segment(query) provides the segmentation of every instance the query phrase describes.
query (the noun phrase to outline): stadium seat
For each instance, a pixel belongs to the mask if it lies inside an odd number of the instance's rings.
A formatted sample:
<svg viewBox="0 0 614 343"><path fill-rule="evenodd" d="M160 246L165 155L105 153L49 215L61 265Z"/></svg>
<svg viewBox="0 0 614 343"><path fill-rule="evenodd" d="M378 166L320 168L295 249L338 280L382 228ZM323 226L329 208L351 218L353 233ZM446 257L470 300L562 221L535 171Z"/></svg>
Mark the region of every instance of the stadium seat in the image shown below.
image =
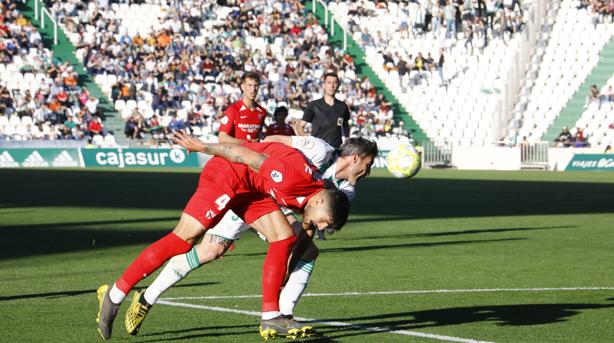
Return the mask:
<svg viewBox="0 0 614 343"><path fill-rule="evenodd" d="M101 135L97 134L93 136L92 140L92 144L98 147L101 147L104 143L104 137Z"/></svg>
<svg viewBox="0 0 614 343"><path fill-rule="evenodd" d="M120 99L119 99L115 101L115 105L114 106L115 110L120 111L121 111L126 108L126 102L124 100Z"/></svg>
<svg viewBox="0 0 614 343"><path fill-rule="evenodd" d="M104 137L102 145L107 148L110 148L117 147L117 144L114 135L110 134L108 134L104 136Z"/></svg>
<svg viewBox="0 0 614 343"><path fill-rule="evenodd" d="M21 125L25 126L27 125L31 125L33 124L33 120L31 116L23 116L21 119Z"/></svg>

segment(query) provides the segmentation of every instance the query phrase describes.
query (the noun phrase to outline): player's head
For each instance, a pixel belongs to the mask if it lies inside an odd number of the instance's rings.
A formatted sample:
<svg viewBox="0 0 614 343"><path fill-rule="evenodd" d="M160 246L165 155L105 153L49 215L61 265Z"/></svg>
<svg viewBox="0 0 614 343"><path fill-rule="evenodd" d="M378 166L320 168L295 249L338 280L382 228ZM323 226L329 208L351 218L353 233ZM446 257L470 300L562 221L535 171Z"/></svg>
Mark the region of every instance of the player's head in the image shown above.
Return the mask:
<svg viewBox="0 0 614 343"><path fill-rule="evenodd" d="M324 94L330 96L334 96L338 88L339 84L339 78L336 72L329 72L323 75L323 82Z"/></svg>
<svg viewBox="0 0 614 343"><path fill-rule="evenodd" d="M274 116L276 123L281 124L285 123L285 121L288 115L288 108L284 106L279 106L281 107L277 107L274 112Z"/></svg>
<svg viewBox="0 0 614 343"><path fill-rule="evenodd" d="M245 72L241 78L241 83L240 87L242 91L244 98L254 102L258 93L260 82L260 77L258 73L249 71Z"/></svg>
<svg viewBox="0 0 614 343"><path fill-rule="evenodd" d="M351 184L355 185L357 181L364 177L369 175L374 161L378 154L378 150L377 143L362 137L353 137L346 140L346 141L339 149L339 159L347 163L347 167L341 174L337 174L337 178L342 178L348 180Z"/></svg>
<svg viewBox="0 0 614 343"><path fill-rule="evenodd" d="M324 189L309 199L305 207L303 217L303 225L306 229L310 227L321 231L326 229L330 233L341 229L347 220L349 212L349 199L343 192L333 187Z"/></svg>

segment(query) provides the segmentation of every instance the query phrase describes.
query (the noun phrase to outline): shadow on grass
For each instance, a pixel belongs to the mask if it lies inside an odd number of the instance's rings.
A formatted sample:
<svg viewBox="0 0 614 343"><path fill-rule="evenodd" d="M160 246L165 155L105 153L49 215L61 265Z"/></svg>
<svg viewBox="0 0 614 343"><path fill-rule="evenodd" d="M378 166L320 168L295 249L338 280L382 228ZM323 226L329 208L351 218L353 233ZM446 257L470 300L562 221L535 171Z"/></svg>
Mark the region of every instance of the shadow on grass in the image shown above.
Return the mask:
<svg viewBox="0 0 614 343"><path fill-rule="evenodd" d="M41 293L23 294L8 296L0 296L0 302L4 301L8 301L30 299L36 299L40 298L45 299L51 299L84 295L85 294L92 295L96 294L96 289L90 289L88 290L79 290L67 291L49 292ZM220 282L200 282L198 283L192 283L178 284L173 286L173 288L196 287L214 285ZM134 290L144 289L146 287L135 287Z"/></svg>
<svg viewBox="0 0 614 343"><path fill-rule="evenodd" d="M482 180L435 179L421 178L410 181L389 178L367 178L358 187L359 195L352 205L352 213L359 215L377 215L387 218L399 217L403 219L522 215L592 213L614 213L611 203L614 199L614 183L557 182ZM198 181L198 174L174 172L118 172L67 170L5 169L0 171L0 188L6 196L0 200L6 207L22 207L35 206L116 207L154 209L182 209L193 192ZM590 194L590 201L580 201L577 194Z"/></svg>
<svg viewBox="0 0 614 343"><path fill-rule="evenodd" d="M182 340L191 340L201 338L210 337L208 338L227 336L237 336L238 341L244 340L238 337L245 337L245 335L257 336L258 328L257 323L255 322L251 324L216 326L206 326L176 330L172 330L149 333L139 334L139 337L147 338L144 340L139 340L139 342L158 342ZM173 335L173 337L163 338L156 338L162 335ZM236 329L232 331L227 331L230 329Z"/></svg>
<svg viewBox="0 0 614 343"><path fill-rule="evenodd" d="M369 236L350 238L340 238L340 240L348 241L367 240L387 239L404 238L434 237L464 235L488 233L494 233L521 232L539 230L569 229L570 229L579 227L578 226L570 225L563 226L530 227L508 228L500 228L482 229L466 230L454 231L434 232L420 233L412 234L412 233L396 235Z"/></svg>
<svg viewBox="0 0 614 343"><path fill-rule="evenodd" d="M362 336L373 334L381 334L382 332L400 330L412 331L428 328L449 326L476 323L487 323L498 326L519 326L544 325L563 322L584 311L614 308L614 304L599 304L563 303L561 304L531 304L461 307L411 312L392 313L370 316L321 319L315 323L318 336L300 340L311 342L334 342L345 337ZM141 342L157 342L237 335L239 340L249 339L248 335L256 335L257 327L255 323L245 325L209 326L146 333L139 336L147 339ZM325 322L340 322L353 323L348 326L336 326L326 325ZM173 337L157 338L163 335L173 335ZM230 331L227 329L240 329Z"/></svg>
<svg viewBox="0 0 614 343"><path fill-rule="evenodd" d="M571 317L588 310L603 309L609 309L614 308L614 304L599 304L564 303L560 304L532 304L462 307L410 312L393 313L371 316L322 319L321 322L334 321L351 322L354 327L344 327L322 326L318 331L325 335L331 335L336 338L378 333L373 331L357 331L357 329L382 328L389 330L413 330L436 327L475 323L489 323L499 326L526 326L552 324L566 321Z"/></svg>
<svg viewBox="0 0 614 343"><path fill-rule="evenodd" d="M0 233L4 236L0 243L0 259L107 247L151 243L168 233L173 226L168 221L176 220L194 190L198 180L198 174L181 172L118 172L71 170L1 169L0 174L0 187L2 194L0 213ZM354 223L373 221L492 216L597 213L609 213L614 211L611 205L614 201L614 183L550 182L435 179L418 178L410 182L389 178L370 178L361 183L357 200L352 205L351 212L356 215L377 216L377 218L362 218L350 219ZM74 215L88 220L62 220L60 216L51 223L29 225L22 210L30 210L37 216L36 207L58 207L84 208ZM177 210L177 218L152 216L146 219L97 218L96 208L122 208L144 210ZM539 228L502 228L419 234L408 233L398 237L434 237L489 232L501 232L561 228L565 227ZM24 224L6 224L6 219L13 215L24 217ZM451 243L442 242L425 244L398 244L398 248L428 246ZM351 251L386 248L390 246L344 248L334 251ZM578 201L578 194L591 194L591 201ZM139 222L143 224L142 228L136 227Z"/></svg>
<svg viewBox="0 0 614 343"><path fill-rule="evenodd" d="M460 245L476 244L487 243L508 242L526 240L526 238L501 238L503 239L468 240L436 242L415 243L393 244L377 245L359 246L347 247L329 248L319 248L319 252L340 253L360 251L381 250L395 249L437 247L439 246ZM267 252L261 252L257 253L233 253L225 257L227 258L235 256L265 256Z"/></svg>

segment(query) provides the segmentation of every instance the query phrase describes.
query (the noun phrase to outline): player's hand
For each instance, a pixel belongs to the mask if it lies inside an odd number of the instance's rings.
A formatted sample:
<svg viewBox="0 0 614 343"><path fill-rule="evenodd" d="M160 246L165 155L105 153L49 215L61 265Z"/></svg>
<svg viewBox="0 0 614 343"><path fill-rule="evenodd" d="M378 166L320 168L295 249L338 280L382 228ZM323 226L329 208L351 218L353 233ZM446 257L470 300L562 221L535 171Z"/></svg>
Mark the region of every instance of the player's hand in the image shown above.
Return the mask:
<svg viewBox="0 0 614 343"><path fill-rule="evenodd" d="M205 145L198 139L188 135L182 131L178 131L174 133L172 137L174 142L179 145L187 149L189 153L193 151L201 151Z"/></svg>

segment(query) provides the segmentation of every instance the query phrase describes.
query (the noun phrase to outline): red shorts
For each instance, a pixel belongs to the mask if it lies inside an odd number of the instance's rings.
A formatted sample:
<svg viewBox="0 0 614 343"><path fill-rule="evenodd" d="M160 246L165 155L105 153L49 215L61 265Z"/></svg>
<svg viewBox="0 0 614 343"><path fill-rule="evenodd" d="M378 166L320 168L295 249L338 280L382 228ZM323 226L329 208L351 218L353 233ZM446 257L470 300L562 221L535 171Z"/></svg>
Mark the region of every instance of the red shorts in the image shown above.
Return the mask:
<svg viewBox="0 0 614 343"><path fill-rule="evenodd" d="M237 196L236 200L231 207L235 214L242 218L244 222L250 224L259 218L274 211L280 211L280 209L276 202L269 196L258 193L250 193Z"/></svg>
<svg viewBox="0 0 614 343"><path fill-rule="evenodd" d="M251 223L262 216L279 209L278 205L268 196L255 192L247 185L248 175L247 167L241 166L237 167L220 158L212 158L205 166L202 171L197 189L187 204L183 212L198 220L207 229L215 226L230 208L247 223Z"/></svg>

